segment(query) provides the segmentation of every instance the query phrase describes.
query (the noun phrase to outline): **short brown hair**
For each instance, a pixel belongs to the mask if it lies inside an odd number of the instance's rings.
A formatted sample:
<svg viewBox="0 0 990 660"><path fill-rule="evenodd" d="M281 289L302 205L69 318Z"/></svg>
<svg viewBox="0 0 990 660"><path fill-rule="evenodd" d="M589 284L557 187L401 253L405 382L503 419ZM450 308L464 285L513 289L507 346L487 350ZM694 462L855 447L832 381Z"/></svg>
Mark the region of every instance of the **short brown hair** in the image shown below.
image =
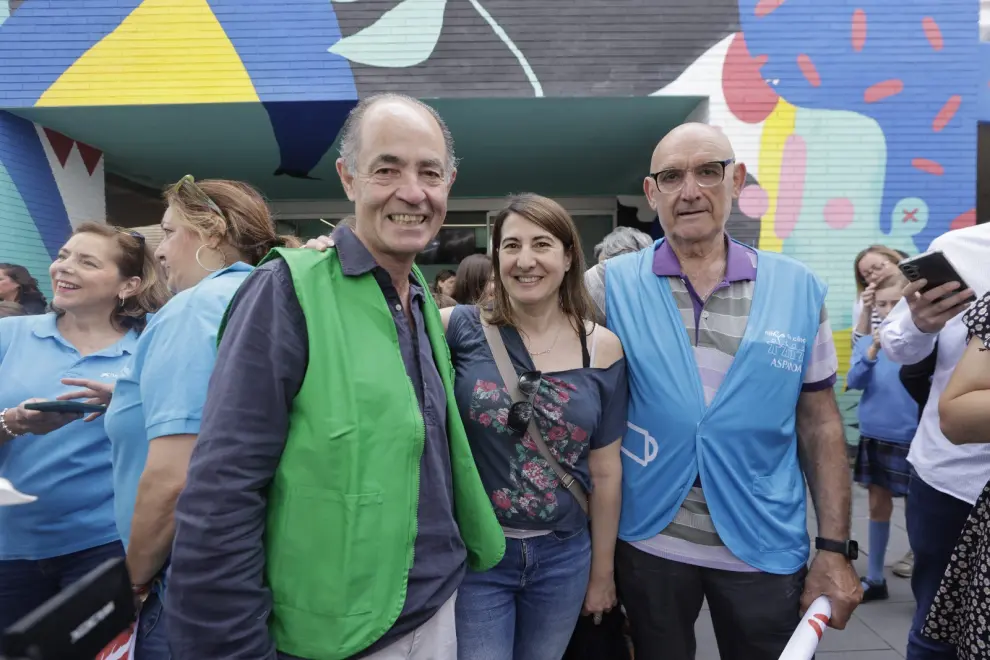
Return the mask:
<svg viewBox="0 0 990 660"><path fill-rule="evenodd" d="M217 238L231 246L246 257L250 265L257 265L274 247L298 247L302 244L295 236L277 236L275 221L266 201L259 191L247 184L239 181L216 179L193 181L190 176L166 188L163 199L192 229L204 237Z"/></svg>
<svg viewBox="0 0 990 660"><path fill-rule="evenodd" d="M170 296L158 261L142 236L132 231L97 222L83 222L73 232L73 236L85 233L95 234L112 241L118 249L114 262L123 278L140 277L141 285L135 294L123 300L121 304L116 306L110 320L115 326L128 329L133 328L139 331L145 327L148 314L158 311L168 300ZM65 312L53 306L52 309L60 316Z"/></svg>
<svg viewBox="0 0 990 660"><path fill-rule="evenodd" d="M510 196L506 204L496 215L492 234L495 281L494 303L485 320L494 325L515 325L514 314L505 288L499 275L499 247L505 222L512 215L517 215L537 225L561 241L567 254L571 256L571 266L564 276L559 292L561 308L570 319L575 330L580 333L586 332L584 322L593 318L591 300L584 284L585 262L577 227L568 212L558 203L552 199L531 193Z"/></svg>

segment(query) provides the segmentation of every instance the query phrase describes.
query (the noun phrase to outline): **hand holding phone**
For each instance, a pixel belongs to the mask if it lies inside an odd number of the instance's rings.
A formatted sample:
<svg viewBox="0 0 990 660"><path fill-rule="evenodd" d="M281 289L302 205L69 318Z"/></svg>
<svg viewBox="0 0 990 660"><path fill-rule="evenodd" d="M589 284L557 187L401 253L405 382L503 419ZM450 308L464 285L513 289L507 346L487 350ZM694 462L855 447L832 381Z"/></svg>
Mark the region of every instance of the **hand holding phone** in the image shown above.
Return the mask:
<svg viewBox="0 0 990 660"><path fill-rule="evenodd" d="M38 411L44 413L79 414L98 413L105 412L107 406L100 404L95 404L76 401L68 401L58 400L52 401L44 400L24 404L24 407L28 410Z"/></svg>
<svg viewBox="0 0 990 660"><path fill-rule="evenodd" d="M7 409L4 416L6 427L16 436L28 434L39 435L44 435L64 426L80 418L81 413L64 411L56 412L45 412L35 409L35 404L52 403L40 398L33 398L25 401L15 408Z"/></svg>
<svg viewBox="0 0 990 660"><path fill-rule="evenodd" d="M969 288L965 281L948 259L941 251L928 252L902 261L897 265L910 282L903 292L912 313L912 319L918 329L930 334L940 332L947 322L967 309L970 304L976 300L975 292Z"/></svg>

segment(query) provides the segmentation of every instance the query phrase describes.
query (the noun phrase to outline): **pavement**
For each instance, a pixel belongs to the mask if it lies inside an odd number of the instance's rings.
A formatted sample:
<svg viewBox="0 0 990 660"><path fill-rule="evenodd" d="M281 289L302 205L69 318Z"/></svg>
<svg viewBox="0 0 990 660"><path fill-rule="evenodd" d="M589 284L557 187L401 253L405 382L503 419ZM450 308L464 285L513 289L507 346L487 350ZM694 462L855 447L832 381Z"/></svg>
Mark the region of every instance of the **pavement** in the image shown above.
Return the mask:
<svg viewBox="0 0 990 660"><path fill-rule="evenodd" d="M827 630L815 656L817 660L902 660L906 654L907 637L915 607L909 580L897 577L890 573L889 566L899 560L909 549L904 516L904 499L894 499L895 504L886 559L886 575L890 596L889 600L861 604L855 611L845 631ZM853 485L853 536L860 544L860 559L855 562L858 573L862 575L866 573L868 548L868 502L866 489ZM698 645L696 660L720 660L708 610L706 605L696 625ZM817 529L809 498L809 534L814 539Z"/></svg>

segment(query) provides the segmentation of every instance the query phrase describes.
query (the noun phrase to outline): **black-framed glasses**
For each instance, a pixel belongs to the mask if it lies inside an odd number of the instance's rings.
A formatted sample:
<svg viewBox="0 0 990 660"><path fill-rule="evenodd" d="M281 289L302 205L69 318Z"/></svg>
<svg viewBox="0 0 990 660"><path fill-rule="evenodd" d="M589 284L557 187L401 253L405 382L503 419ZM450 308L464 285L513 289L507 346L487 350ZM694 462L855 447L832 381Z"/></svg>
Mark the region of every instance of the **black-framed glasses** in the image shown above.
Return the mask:
<svg viewBox="0 0 990 660"><path fill-rule="evenodd" d="M517 435L524 435L533 417L533 403L542 379L542 371L526 371L519 375L518 387L525 400L513 403L510 407L506 426Z"/></svg>
<svg viewBox="0 0 990 660"><path fill-rule="evenodd" d="M203 189L197 184L193 175L188 174L180 178L173 187L173 192L177 194L184 185L190 191L191 195L195 200L204 205L221 217L225 219L225 215L221 209Z"/></svg>
<svg viewBox="0 0 990 660"><path fill-rule="evenodd" d="M706 162L689 169L677 168L668 168L649 175L655 182L659 191L663 193L672 193L677 192L683 187L689 172L700 187L711 187L716 186L723 182L726 168L735 162L733 157L725 160Z"/></svg>

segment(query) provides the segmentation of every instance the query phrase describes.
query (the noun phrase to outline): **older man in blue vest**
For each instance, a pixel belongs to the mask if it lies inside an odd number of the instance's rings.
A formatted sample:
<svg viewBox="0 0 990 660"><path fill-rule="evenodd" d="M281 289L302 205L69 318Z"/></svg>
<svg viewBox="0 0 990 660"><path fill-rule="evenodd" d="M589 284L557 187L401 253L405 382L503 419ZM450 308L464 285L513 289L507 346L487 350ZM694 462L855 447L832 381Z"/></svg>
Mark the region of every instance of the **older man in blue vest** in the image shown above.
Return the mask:
<svg viewBox="0 0 990 660"><path fill-rule="evenodd" d="M604 294L597 300L609 327L621 337L630 369L629 427L623 442L623 501L616 561L617 584L631 623L637 660L694 660L696 645L693 628L704 599L708 601L722 660L777 660L805 609L823 593L833 601L832 626L842 629L863 593L851 561L858 551L850 536L850 480L842 421L834 395L837 359L825 309L826 286L806 266L779 254L755 250L731 240L724 228L745 179L746 167L735 159L730 142L718 129L702 124L685 124L671 131L656 148L643 188L663 227L666 237L645 250L606 261ZM809 484L818 519L817 553L809 568L805 478Z"/></svg>

